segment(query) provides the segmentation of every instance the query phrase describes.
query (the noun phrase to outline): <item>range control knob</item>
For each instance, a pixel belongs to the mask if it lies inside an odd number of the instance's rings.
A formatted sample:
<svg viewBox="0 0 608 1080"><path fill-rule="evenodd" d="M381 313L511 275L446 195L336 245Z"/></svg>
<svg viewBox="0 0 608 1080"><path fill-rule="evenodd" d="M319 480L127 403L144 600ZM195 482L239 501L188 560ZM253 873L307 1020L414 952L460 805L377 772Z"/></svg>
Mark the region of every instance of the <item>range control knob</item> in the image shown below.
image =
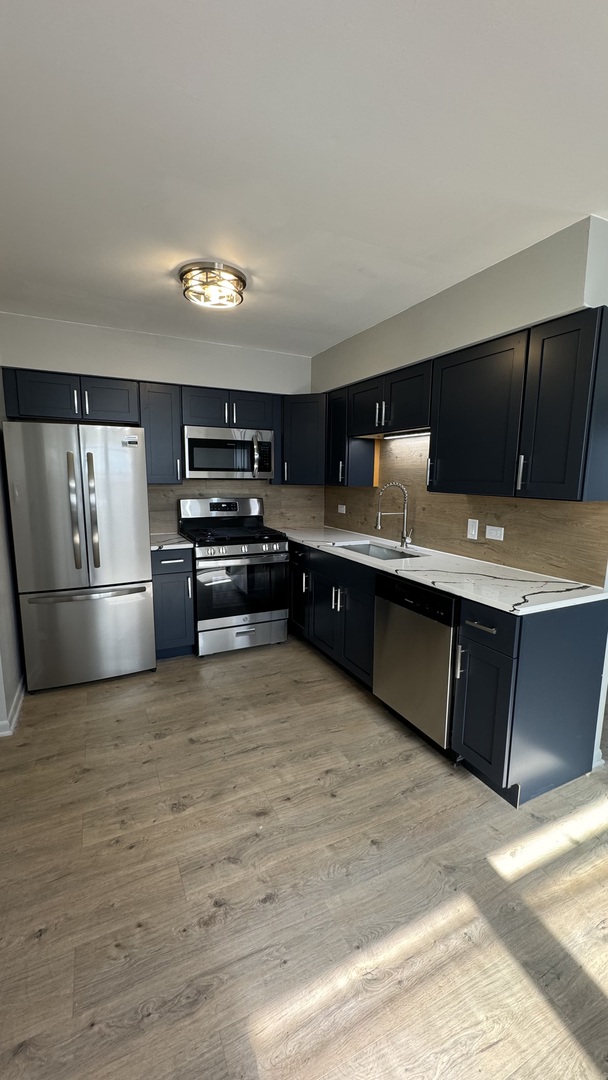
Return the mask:
<svg viewBox="0 0 608 1080"><path fill-rule="evenodd" d="M262 546L262 551L265 552L269 551L269 546L267 543L263 543Z"/></svg>
<svg viewBox="0 0 608 1080"><path fill-rule="evenodd" d="M215 549L216 548L208 548L207 550L207 554L211 556L213 556L216 554Z"/></svg>
<svg viewBox="0 0 608 1080"><path fill-rule="evenodd" d="M248 545L242 545L241 548L241 552L243 553L247 553L248 551Z"/></svg>
<svg viewBox="0 0 608 1080"><path fill-rule="evenodd" d="M275 551L279 551L279 544L277 543L273 543L272 548Z"/></svg>

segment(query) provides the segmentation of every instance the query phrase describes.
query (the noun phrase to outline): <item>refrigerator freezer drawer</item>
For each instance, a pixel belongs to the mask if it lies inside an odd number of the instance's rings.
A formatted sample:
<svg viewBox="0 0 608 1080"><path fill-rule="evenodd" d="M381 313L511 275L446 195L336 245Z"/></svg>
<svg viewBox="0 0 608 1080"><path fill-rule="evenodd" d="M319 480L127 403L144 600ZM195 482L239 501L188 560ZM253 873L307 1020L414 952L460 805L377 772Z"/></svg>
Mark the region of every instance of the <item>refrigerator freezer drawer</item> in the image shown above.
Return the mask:
<svg viewBox="0 0 608 1080"><path fill-rule="evenodd" d="M25 653L27 688L31 691L97 680L156 667L152 591L151 581L107 588L78 589L62 592L22 595L20 601Z"/></svg>

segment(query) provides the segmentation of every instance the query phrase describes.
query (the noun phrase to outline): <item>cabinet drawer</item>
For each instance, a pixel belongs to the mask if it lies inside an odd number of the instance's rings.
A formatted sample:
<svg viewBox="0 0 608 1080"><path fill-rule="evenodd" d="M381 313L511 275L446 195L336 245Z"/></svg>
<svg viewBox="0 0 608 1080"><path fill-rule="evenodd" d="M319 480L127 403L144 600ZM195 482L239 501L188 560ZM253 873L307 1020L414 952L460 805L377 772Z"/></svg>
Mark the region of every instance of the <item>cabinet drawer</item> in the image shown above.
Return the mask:
<svg viewBox="0 0 608 1080"><path fill-rule="evenodd" d="M513 657L517 655L519 639L520 618L507 612L469 601L463 600L461 604L460 629L461 636L466 637L482 645L495 650L505 655Z"/></svg>
<svg viewBox="0 0 608 1080"><path fill-rule="evenodd" d="M175 549L165 548L164 549L152 551L152 569L153 575L159 574L192 572L193 567L192 548L179 548Z"/></svg>

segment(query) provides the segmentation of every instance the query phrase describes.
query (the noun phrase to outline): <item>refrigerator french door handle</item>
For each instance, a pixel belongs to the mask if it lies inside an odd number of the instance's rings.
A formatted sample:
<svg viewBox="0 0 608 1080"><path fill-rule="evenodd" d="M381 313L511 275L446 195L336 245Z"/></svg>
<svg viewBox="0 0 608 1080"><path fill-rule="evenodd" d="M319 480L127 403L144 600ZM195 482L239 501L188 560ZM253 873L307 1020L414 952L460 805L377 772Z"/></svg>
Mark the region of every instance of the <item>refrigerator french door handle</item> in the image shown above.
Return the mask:
<svg viewBox="0 0 608 1080"><path fill-rule="evenodd" d="M80 531L78 519L78 510L75 465L75 457L73 451L68 451L66 455L67 459L67 474L70 511L72 530L72 538L75 568L78 570L82 569L82 548Z"/></svg>
<svg viewBox="0 0 608 1080"><path fill-rule="evenodd" d="M94 466L94 458L92 452L87 452L86 456L87 462L87 472L89 503L91 524L91 537L93 552L93 560L95 568L100 568L100 556L99 533L97 506L96 488Z"/></svg>

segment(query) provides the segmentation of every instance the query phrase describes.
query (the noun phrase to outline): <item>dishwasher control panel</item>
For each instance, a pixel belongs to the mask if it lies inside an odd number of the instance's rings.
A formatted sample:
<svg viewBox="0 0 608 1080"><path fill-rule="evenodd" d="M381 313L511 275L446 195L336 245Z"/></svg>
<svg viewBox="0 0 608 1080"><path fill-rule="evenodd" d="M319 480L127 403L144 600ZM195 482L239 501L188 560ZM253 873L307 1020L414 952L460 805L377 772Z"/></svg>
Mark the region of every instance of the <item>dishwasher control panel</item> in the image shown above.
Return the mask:
<svg viewBox="0 0 608 1080"><path fill-rule="evenodd" d="M402 607L407 608L421 615L448 626L454 626L456 603L455 598L438 590L400 578L396 575L378 574L376 578L376 596Z"/></svg>

